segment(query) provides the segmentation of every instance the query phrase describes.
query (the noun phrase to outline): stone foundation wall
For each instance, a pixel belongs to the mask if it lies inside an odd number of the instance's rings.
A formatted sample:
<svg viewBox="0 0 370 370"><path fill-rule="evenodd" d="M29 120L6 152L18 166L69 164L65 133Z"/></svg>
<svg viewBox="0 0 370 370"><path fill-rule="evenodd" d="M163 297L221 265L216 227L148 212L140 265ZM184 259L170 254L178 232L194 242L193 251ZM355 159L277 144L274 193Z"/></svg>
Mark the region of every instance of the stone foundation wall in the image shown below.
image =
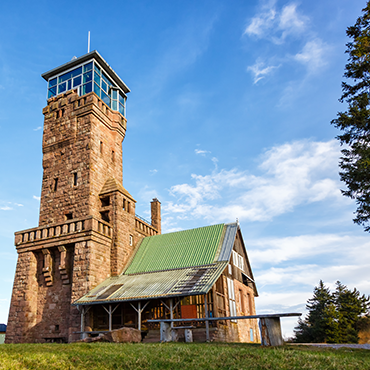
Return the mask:
<svg viewBox="0 0 370 370"><path fill-rule="evenodd" d="M33 341L31 330L35 325L37 321L37 295L34 293L37 292L37 258L33 252L26 252L19 254L18 258L12 295L8 322L5 343L23 343Z"/></svg>

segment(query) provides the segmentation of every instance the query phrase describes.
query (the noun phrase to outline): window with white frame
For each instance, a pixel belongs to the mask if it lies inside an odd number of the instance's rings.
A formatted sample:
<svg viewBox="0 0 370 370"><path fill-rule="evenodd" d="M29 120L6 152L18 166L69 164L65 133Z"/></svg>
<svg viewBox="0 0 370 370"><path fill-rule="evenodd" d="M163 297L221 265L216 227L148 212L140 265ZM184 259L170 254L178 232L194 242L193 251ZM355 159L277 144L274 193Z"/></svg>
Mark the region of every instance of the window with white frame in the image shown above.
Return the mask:
<svg viewBox="0 0 370 370"><path fill-rule="evenodd" d="M230 312L230 316L237 316L236 307L235 296L234 283L232 279L228 278L227 277L228 290L229 302ZM230 320L233 322L237 322L237 320Z"/></svg>
<svg viewBox="0 0 370 370"><path fill-rule="evenodd" d="M233 264L237 267L243 271L244 271L244 260L242 256L235 251L233 249L232 253L233 257Z"/></svg>

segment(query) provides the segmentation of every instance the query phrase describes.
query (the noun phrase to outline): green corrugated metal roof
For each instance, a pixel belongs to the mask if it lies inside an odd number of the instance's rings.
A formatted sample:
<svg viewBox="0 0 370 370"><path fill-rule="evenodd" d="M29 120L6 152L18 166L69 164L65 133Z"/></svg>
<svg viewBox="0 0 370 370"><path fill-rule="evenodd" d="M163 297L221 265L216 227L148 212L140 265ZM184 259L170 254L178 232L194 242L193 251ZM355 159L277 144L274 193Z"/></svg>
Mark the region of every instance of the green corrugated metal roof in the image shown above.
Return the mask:
<svg viewBox="0 0 370 370"><path fill-rule="evenodd" d="M130 301L144 299L155 299L160 298L206 294L215 283L227 265L227 260L209 265L178 269L131 275L122 275L109 278L95 288L87 294L73 303L75 305L103 304L124 301Z"/></svg>
<svg viewBox="0 0 370 370"><path fill-rule="evenodd" d="M148 237L143 239L132 261L124 274L126 275L147 272L158 271L182 268L206 265L213 263L220 245L224 229L224 224L220 224L210 226Z"/></svg>

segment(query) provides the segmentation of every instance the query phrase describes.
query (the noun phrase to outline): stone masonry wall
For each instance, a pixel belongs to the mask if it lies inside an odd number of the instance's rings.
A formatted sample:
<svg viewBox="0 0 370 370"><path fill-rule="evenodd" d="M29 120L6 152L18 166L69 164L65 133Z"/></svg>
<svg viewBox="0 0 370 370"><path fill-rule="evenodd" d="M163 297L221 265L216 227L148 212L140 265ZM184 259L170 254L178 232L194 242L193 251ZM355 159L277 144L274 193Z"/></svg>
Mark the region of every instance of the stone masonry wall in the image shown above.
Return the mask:
<svg viewBox="0 0 370 370"><path fill-rule="evenodd" d="M37 293L37 280L36 276L37 268L37 258L33 252L25 252L19 254L18 258L12 295L5 343L23 343L32 341L32 335L31 331L37 321Z"/></svg>
<svg viewBox="0 0 370 370"><path fill-rule="evenodd" d="M48 106L43 109L44 117L43 152L43 176L41 197L39 225L61 222L65 220L67 214L72 214L71 218L83 217L88 214L89 181L89 129L88 125L82 125L75 113L75 107L78 103L78 95L71 91L57 97L50 99Z"/></svg>
<svg viewBox="0 0 370 370"><path fill-rule="evenodd" d="M75 248L72 275L71 304L72 303L102 282L110 276L110 263L111 243L107 240L99 239L101 240L92 240L75 244ZM76 340L80 338L80 336L73 333L80 330L80 313L76 306L69 306L70 312L69 334L68 339L70 341Z"/></svg>
<svg viewBox="0 0 370 370"><path fill-rule="evenodd" d="M40 251L36 254L37 258L37 274L38 288L35 294L37 297L37 321L35 325L32 329L32 333L33 341L41 343L50 340L54 340L67 341L68 336L69 318L69 314L71 298L71 288L70 279L63 279L64 275L59 268L61 261L61 252L55 247L50 249L52 263L51 266L52 284L48 283L43 273L44 259L44 254ZM74 250L73 245L67 247L67 262L65 266L69 276L71 271Z"/></svg>
<svg viewBox="0 0 370 370"><path fill-rule="evenodd" d="M66 217L77 218L90 214L99 217L99 193L108 178L112 177L122 183L122 144L125 134L126 120L117 112L112 111L93 93L80 97L73 90L49 100L48 105L43 111L45 116L43 142L43 176L40 211L40 225L65 221Z"/></svg>

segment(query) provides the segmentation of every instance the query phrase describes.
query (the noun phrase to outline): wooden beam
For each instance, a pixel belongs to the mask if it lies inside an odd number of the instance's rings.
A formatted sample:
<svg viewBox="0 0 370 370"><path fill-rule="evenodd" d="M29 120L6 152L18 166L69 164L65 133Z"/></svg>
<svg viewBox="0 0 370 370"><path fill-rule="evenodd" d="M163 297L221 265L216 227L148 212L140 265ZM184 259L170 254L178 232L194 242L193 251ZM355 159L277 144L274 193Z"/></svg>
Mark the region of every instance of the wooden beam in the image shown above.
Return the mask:
<svg viewBox="0 0 370 370"><path fill-rule="evenodd" d="M183 318L179 319L152 319L147 321L150 322L172 322L170 321L177 322L189 322L193 321L198 322L207 321L228 320L250 319L270 318L283 317L301 316L303 314L301 313L283 313L281 314L273 314L257 315L239 316L219 317L197 318L191 318L187 319Z"/></svg>

